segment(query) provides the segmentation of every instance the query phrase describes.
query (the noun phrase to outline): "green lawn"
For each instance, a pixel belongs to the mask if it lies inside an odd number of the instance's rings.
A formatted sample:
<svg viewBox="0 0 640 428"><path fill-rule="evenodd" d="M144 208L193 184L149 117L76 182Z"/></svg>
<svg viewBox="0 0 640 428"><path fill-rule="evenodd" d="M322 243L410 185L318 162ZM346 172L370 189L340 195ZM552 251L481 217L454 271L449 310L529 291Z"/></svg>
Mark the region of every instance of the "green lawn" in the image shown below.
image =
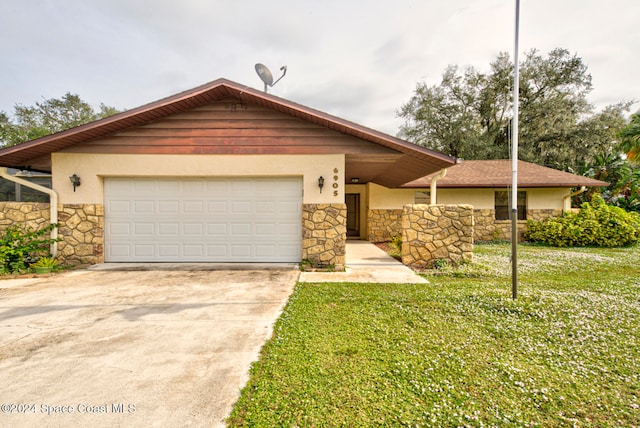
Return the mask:
<svg viewBox="0 0 640 428"><path fill-rule="evenodd" d="M251 378L228 421L229 426L509 426L640 426L640 249L558 249L535 246L520 246L520 284L518 301L511 300L509 245L476 245L475 262L458 268L444 268L428 278L431 284L411 285L387 284L298 284L251 374Z"/></svg>

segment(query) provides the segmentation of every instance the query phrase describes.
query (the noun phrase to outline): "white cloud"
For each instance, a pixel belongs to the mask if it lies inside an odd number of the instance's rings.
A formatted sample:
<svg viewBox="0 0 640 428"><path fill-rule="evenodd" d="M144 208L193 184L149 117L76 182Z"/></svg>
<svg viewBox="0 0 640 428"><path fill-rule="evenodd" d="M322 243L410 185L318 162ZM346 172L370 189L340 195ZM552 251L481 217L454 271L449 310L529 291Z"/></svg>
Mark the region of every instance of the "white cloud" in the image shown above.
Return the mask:
<svg viewBox="0 0 640 428"><path fill-rule="evenodd" d="M322 2L286 0L247 2L224 0L91 0L5 0L0 18L0 36L4 41L2 66L0 70L0 110L11 111L14 103L31 104L42 97L58 97L70 90L96 105L101 102L121 108L131 108L222 77L260 89L262 85L252 66L261 61L278 77L280 65L289 65L287 76L271 90L274 94L395 135L399 122L394 113L410 98L417 82L438 83L447 64L456 64L485 70L500 51L513 52L514 0L458 0L450 3L436 0L350 1L326 0ZM593 76L594 90L590 100L600 106L624 99L640 99L640 86L636 82L640 59L635 54L640 41L636 21L640 13L640 4L634 0L587 1L579 0L521 2L521 49L539 48L543 54L556 47L566 48L583 58Z"/></svg>

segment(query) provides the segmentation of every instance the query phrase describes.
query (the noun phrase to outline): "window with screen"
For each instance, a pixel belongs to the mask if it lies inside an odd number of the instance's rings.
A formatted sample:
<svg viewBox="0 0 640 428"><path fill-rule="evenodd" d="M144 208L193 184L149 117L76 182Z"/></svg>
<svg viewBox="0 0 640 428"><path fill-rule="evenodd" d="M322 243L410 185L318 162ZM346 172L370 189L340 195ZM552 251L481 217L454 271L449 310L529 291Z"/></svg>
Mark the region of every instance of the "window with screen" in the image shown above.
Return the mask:
<svg viewBox="0 0 640 428"><path fill-rule="evenodd" d="M504 191L497 191L495 194L495 220L510 220L511 203L510 198L512 192ZM518 220L526 220L526 191L519 191L518 194L517 208L518 214Z"/></svg>
<svg viewBox="0 0 640 428"><path fill-rule="evenodd" d="M430 204L430 192L416 191L415 194L414 204Z"/></svg>

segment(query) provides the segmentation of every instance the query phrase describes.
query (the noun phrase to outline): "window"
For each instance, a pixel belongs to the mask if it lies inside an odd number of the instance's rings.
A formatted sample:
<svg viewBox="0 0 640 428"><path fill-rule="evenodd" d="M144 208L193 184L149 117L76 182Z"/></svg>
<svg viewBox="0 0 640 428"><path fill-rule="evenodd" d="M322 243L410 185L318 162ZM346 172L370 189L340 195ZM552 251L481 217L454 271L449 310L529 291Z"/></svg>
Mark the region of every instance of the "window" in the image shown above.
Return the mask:
<svg viewBox="0 0 640 428"><path fill-rule="evenodd" d="M0 178L0 201L33 202L49 202L49 195L21 185L5 179ZM22 176L22 178L45 187L51 188L51 176L40 176L26 177Z"/></svg>
<svg viewBox="0 0 640 428"><path fill-rule="evenodd" d="M415 194L414 204L430 204L430 193L429 191L425 192L420 191L416 191Z"/></svg>
<svg viewBox="0 0 640 428"><path fill-rule="evenodd" d="M495 191L495 220L510 220L511 205L510 200L511 192L503 191ZM517 209L518 213L518 220L526 220L526 192L520 190L518 193Z"/></svg>

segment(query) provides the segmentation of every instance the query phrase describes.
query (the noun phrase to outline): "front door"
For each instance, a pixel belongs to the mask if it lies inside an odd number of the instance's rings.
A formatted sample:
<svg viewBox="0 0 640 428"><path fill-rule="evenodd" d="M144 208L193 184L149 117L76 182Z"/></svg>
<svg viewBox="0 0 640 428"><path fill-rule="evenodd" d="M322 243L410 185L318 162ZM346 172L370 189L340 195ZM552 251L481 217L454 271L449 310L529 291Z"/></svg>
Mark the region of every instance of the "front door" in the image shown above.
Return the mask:
<svg viewBox="0 0 640 428"><path fill-rule="evenodd" d="M345 194L345 197L347 209L347 236L351 236L360 237L360 194Z"/></svg>

